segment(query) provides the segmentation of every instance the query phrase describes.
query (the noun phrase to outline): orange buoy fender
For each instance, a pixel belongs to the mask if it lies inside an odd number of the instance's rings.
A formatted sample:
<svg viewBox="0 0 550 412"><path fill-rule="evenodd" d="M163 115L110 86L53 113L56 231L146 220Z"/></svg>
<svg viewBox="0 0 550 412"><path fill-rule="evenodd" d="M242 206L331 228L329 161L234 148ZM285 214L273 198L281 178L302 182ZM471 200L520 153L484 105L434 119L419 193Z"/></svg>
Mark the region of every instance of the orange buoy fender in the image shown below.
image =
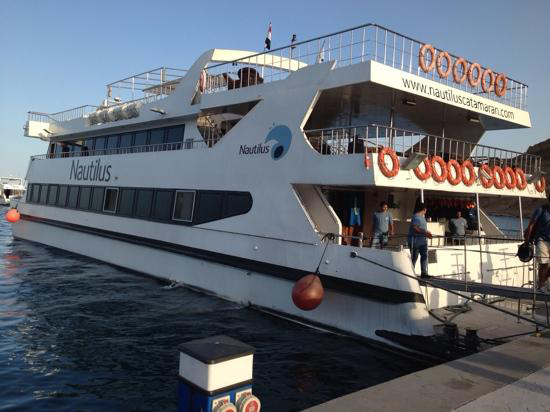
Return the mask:
<svg viewBox="0 0 550 412"><path fill-rule="evenodd" d="M436 62L436 68L438 73L441 78L447 78L451 71L452 70L451 59L447 51L443 52L439 52ZM445 59L447 63L447 67L446 71L443 71L443 67L442 60Z"/></svg>
<svg viewBox="0 0 550 412"><path fill-rule="evenodd" d="M436 65L435 54L435 49L429 44L424 44L421 48L419 54L419 64L423 71L427 73L433 70L435 63ZM431 57L430 65L428 67L426 64L426 60L425 55L427 50L430 53Z"/></svg>
<svg viewBox="0 0 550 412"><path fill-rule="evenodd" d="M420 168L420 164L416 169L415 167L414 172L417 178L423 181L429 179L429 177L431 177L432 172L432 168L430 160L426 157L421 164L424 164L425 171L421 172Z"/></svg>
<svg viewBox="0 0 550 412"><path fill-rule="evenodd" d="M470 66L467 73L468 81L471 87L477 87L479 84L481 80L482 71L479 63L474 63L470 65ZM474 76L474 72L475 70L477 74L475 78Z"/></svg>
<svg viewBox="0 0 550 412"><path fill-rule="evenodd" d="M432 165L432 177L435 181L439 183L444 182L447 178L448 173L447 168L446 162L441 157L436 155L432 157L431 161ZM438 174L437 169L434 167L437 162L440 166L441 170L441 174Z"/></svg>
<svg viewBox="0 0 550 412"><path fill-rule="evenodd" d="M494 180L494 176L493 171L489 166L488 164L482 164L482 165L479 169L479 178L483 187L485 188L489 188L493 186ZM481 172L483 170L491 177L487 178Z"/></svg>
<svg viewBox="0 0 550 412"><path fill-rule="evenodd" d="M389 147L383 147L380 151L378 158L378 164L381 171L384 176L389 177L394 177L398 174L399 170L399 161L396 154L394 150ZM387 166L385 162L385 155L389 155L392 161L392 169L390 170Z"/></svg>
<svg viewBox="0 0 550 412"><path fill-rule="evenodd" d="M481 84L483 92L487 93L493 91L495 79L493 71L490 69L486 68L483 72L481 78ZM489 76L489 85L487 85L486 80L485 82L487 76Z"/></svg>
<svg viewBox="0 0 550 412"><path fill-rule="evenodd" d="M504 168L505 184L508 189L513 189L516 187L517 183L517 178L516 174L512 168L508 166Z"/></svg>
<svg viewBox="0 0 550 412"><path fill-rule="evenodd" d="M324 294L324 290L320 278L315 274L310 274L303 277L296 282L292 290L292 299L295 305L300 309L306 311L312 310L318 307L322 301Z"/></svg>
<svg viewBox="0 0 550 412"><path fill-rule="evenodd" d="M540 193L544 192L545 191L546 181L544 176L540 176L542 177L534 185L536 190Z"/></svg>
<svg viewBox="0 0 550 412"><path fill-rule="evenodd" d="M462 168L460 164L454 159L450 159L447 163L447 179L450 184L454 186L458 185L462 180L463 176L462 175ZM454 168L455 175L453 178L452 168L453 170Z"/></svg>
<svg viewBox="0 0 550 412"><path fill-rule="evenodd" d="M501 73L496 76L495 82L494 91L497 96L502 97L506 94L508 78L502 73Z"/></svg>
<svg viewBox="0 0 550 412"><path fill-rule="evenodd" d="M500 189L504 188L504 187L506 183L506 179L505 174L503 170L500 166L496 165L495 165L493 169L493 176L494 184L495 188Z"/></svg>
<svg viewBox="0 0 550 412"><path fill-rule="evenodd" d="M16 210L18 209L9 209L5 216L7 221L11 223L15 223L19 221L20 219L20 213Z"/></svg>
<svg viewBox="0 0 550 412"><path fill-rule="evenodd" d="M465 186L472 186L475 181L476 177L475 170L470 160L465 160L462 164L462 180ZM467 169L468 173L465 172L465 169ZM468 175L470 177L467 177L467 173Z"/></svg>
<svg viewBox="0 0 550 412"><path fill-rule="evenodd" d="M520 190L524 190L527 186L527 180L524 171L520 168L519 167L515 169L517 180L517 182L516 187Z"/></svg>
<svg viewBox="0 0 550 412"><path fill-rule="evenodd" d="M453 78L455 82L459 84L463 83L466 78L467 78L467 74L468 64L465 59L461 58L458 58L455 62L453 68ZM459 74L458 70L459 66L462 67L462 75Z"/></svg>

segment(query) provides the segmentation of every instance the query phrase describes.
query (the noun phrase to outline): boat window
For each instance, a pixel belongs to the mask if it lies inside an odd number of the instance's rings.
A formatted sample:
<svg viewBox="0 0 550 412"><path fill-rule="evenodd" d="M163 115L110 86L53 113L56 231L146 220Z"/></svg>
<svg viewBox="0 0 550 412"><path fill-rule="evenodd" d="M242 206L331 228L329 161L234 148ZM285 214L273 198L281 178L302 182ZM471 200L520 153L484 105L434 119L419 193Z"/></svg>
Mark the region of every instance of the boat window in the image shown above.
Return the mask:
<svg viewBox="0 0 550 412"><path fill-rule="evenodd" d="M77 206L79 187L77 186L69 186L68 199L67 206L70 208L76 208Z"/></svg>
<svg viewBox="0 0 550 412"><path fill-rule="evenodd" d="M57 197L58 187L57 185L51 185L49 186L48 203L50 205L55 205L57 201Z"/></svg>
<svg viewBox="0 0 550 412"><path fill-rule="evenodd" d="M116 211L118 192L118 188L106 188L105 195L105 197L103 207L103 211L106 212L115 213Z"/></svg>
<svg viewBox="0 0 550 412"><path fill-rule="evenodd" d="M40 198L39 203L44 204L46 204L47 198L48 189L48 185L42 185L40 193Z"/></svg>
<svg viewBox="0 0 550 412"><path fill-rule="evenodd" d="M145 146L147 143L147 134L149 134L145 131L141 131L143 132L137 132L135 135L134 146L138 147L141 146Z"/></svg>
<svg viewBox="0 0 550 412"><path fill-rule="evenodd" d="M73 142L69 144L70 152L73 153L80 153L81 151L81 146L76 143L77 142Z"/></svg>
<svg viewBox="0 0 550 412"><path fill-rule="evenodd" d="M89 150L94 150L94 147L95 139L91 138L90 139L86 139L84 142L84 146Z"/></svg>
<svg viewBox="0 0 550 412"><path fill-rule="evenodd" d="M32 192L35 185L31 184L29 184L26 193L26 202L28 203L32 203Z"/></svg>
<svg viewBox="0 0 550 412"><path fill-rule="evenodd" d="M119 137L118 135L112 135L107 138L107 141L106 146L108 150L107 149L107 153L114 153L117 151L113 149L115 149L118 147Z"/></svg>
<svg viewBox="0 0 550 412"><path fill-rule="evenodd" d="M135 193L135 189L122 189L121 192L119 204L119 209L118 213L125 216L131 216L133 212L133 208Z"/></svg>
<svg viewBox="0 0 550 412"><path fill-rule="evenodd" d="M95 139L95 145L94 150L101 150L105 148L106 140L106 138L104 137L100 137Z"/></svg>
<svg viewBox="0 0 550 412"><path fill-rule="evenodd" d="M90 187L81 187L80 192L80 194L78 202L78 208L81 209L87 209L89 208L91 193L92 188Z"/></svg>
<svg viewBox="0 0 550 412"><path fill-rule="evenodd" d="M103 207L104 192L104 188L102 187L94 187L92 191L92 196L90 209L96 211L102 211Z"/></svg>
<svg viewBox="0 0 550 412"><path fill-rule="evenodd" d="M236 192L237 193L227 192L223 216L228 217L247 213L251 209L252 205L252 198L250 193L240 192L242 193Z"/></svg>
<svg viewBox="0 0 550 412"><path fill-rule="evenodd" d="M152 218L162 220L170 220L171 216L172 202L172 191L162 191L158 190L160 191L156 191L155 199L153 205L152 214Z"/></svg>
<svg viewBox="0 0 550 412"><path fill-rule="evenodd" d="M67 186L60 186L58 192L57 205L60 206L64 207L66 205L68 188Z"/></svg>
<svg viewBox="0 0 550 412"><path fill-rule="evenodd" d="M201 192L199 196L196 216L195 217L195 223L197 224L220 219L222 218L222 214L223 192Z"/></svg>
<svg viewBox="0 0 550 412"><path fill-rule="evenodd" d="M153 190L138 190L137 195L136 208L135 212L135 216L140 217L147 218L150 216L153 194Z"/></svg>
<svg viewBox="0 0 550 412"><path fill-rule="evenodd" d="M181 126L171 127L167 129L167 132L166 143L172 143L181 142L183 141L184 133L184 127L183 125Z"/></svg>
<svg viewBox="0 0 550 412"><path fill-rule="evenodd" d="M149 144L151 145L164 143L164 129L155 129L150 132L150 140Z"/></svg>
<svg viewBox="0 0 550 412"><path fill-rule="evenodd" d="M194 203L195 195L195 191L176 191L176 195L174 204L173 219L175 220L182 221L191 222L193 218Z"/></svg>
<svg viewBox="0 0 550 412"><path fill-rule="evenodd" d="M38 184L33 184L32 197L32 202L34 203L38 203L39 201L40 189L40 185Z"/></svg>
<svg viewBox="0 0 550 412"><path fill-rule="evenodd" d="M131 147L132 145L132 143L133 135L128 133L129 134L124 134L120 136L120 142L119 146L120 148L124 148Z"/></svg>

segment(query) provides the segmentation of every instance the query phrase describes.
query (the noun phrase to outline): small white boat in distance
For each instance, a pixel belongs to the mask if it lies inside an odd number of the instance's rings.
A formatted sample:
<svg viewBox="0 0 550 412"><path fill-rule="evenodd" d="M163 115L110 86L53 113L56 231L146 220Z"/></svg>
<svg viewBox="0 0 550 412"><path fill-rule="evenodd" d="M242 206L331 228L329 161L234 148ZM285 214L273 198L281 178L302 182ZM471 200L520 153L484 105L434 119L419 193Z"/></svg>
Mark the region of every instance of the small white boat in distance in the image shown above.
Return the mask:
<svg viewBox="0 0 550 412"><path fill-rule="evenodd" d="M10 177L0 177L0 205L10 205L14 208L17 203L17 200L21 199L25 193L25 187L24 182L22 178Z"/></svg>

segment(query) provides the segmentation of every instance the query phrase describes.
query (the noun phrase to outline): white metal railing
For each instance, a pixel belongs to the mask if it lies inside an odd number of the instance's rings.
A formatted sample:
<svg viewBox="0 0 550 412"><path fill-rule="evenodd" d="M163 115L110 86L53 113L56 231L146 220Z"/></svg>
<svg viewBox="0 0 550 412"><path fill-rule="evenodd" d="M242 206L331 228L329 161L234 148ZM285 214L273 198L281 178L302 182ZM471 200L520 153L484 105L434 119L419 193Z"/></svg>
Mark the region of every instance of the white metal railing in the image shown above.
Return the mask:
<svg viewBox="0 0 550 412"><path fill-rule="evenodd" d="M285 79L292 71L320 62L335 61L337 68L371 60L465 91L518 108L525 109L527 105L527 85L509 78L505 95L500 97L493 92L484 93L479 85L473 88L467 81L457 84L452 79L452 74L446 78L440 78L435 69L426 74L419 66L419 52L424 43L375 24L367 24L349 29L253 55L230 62L212 65L207 68L205 93L209 93L249 86ZM466 60L468 67L474 62ZM454 60L459 57L449 53ZM445 50L436 48L436 53Z"/></svg>
<svg viewBox="0 0 550 412"><path fill-rule="evenodd" d="M96 110L99 106L87 105L77 107L73 108L63 111L55 113L47 113L28 111L28 121L53 122L59 122L68 121L76 118L80 118Z"/></svg>
<svg viewBox="0 0 550 412"><path fill-rule="evenodd" d="M165 151L188 149L206 149L211 148L220 140L215 138L210 139L187 139L182 142L156 144L150 145L135 146L120 148L109 148L92 150L88 150L78 145L78 151L69 151L57 153L50 153L31 156L31 160L37 160L63 158L84 157L92 156L115 155Z"/></svg>
<svg viewBox="0 0 550 412"><path fill-rule="evenodd" d="M541 171L542 161L541 156L506 150L499 148L472 143L461 140L438 136L396 128L372 124L363 126L343 127L307 130L305 132L311 144L319 153L327 155L338 155L371 152L375 152L384 147L389 147L395 150L399 156L407 157L414 153L422 153L430 156L439 155L447 160L454 159L461 162L469 158L476 167L484 163L495 164L501 166L519 167L529 174Z"/></svg>
<svg viewBox="0 0 550 412"><path fill-rule="evenodd" d="M108 84L107 86L107 97L111 98L113 89L118 89L129 92L131 100L140 99L134 94L141 93L148 95L168 95L174 90L176 86L188 71L185 69L162 67L154 69L125 78Z"/></svg>

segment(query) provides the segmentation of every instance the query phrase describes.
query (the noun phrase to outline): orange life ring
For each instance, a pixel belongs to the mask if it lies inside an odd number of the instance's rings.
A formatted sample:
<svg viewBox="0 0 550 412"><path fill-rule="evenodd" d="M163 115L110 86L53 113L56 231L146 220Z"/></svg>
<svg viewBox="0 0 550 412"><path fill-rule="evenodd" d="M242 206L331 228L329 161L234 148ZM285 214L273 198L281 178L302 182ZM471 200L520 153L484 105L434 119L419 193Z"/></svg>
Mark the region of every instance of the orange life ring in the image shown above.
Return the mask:
<svg viewBox="0 0 550 412"><path fill-rule="evenodd" d="M476 177L475 170L473 165L470 160L465 160L462 164L462 180L465 186L472 186L475 181ZM466 178L466 174L464 170L464 169L468 169L468 172L469 178Z"/></svg>
<svg viewBox="0 0 550 412"><path fill-rule="evenodd" d="M459 84L463 83L467 76L467 71L468 65L465 59L461 58L458 58L455 62L453 68L453 78L455 82ZM458 70L458 66L462 66L463 72L462 76L460 78L459 75Z"/></svg>
<svg viewBox="0 0 550 412"><path fill-rule="evenodd" d="M423 181L426 180L431 177L432 173L432 168L430 160L426 157L421 164L424 164L425 168L425 172L421 172L420 169L420 164L416 169L415 167L414 172L417 178Z"/></svg>
<svg viewBox="0 0 550 412"><path fill-rule="evenodd" d="M505 184L508 189L513 189L516 187L517 183L517 179L516 174L512 168L508 166L504 168L505 182Z"/></svg>
<svg viewBox="0 0 550 412"><path fill-rule="evenodd" d="M497 96L501 97L505 96L507 88L507 83L508 81L506 76L502 73L501 73L496 76L496 78L494 84L494 91Z"/></svg>
<svg viewBox="0 0 550 412"><path fill-rule="evenodd" d="M446 52L439 52L436 62L436 68L438 73L441 78L447 78L450 73L452 69L452 65L451 64L452 62L448 52L444 51ZM442 60L446 58L447 64L447 70L444 72L442 69Z"/></svg>
<svg viewBox="0 0 550 412"><path fill-rule="evenodd" d="M485 163L480 166L479 171L479 178L483 187L487 189L488 188L492 187L494 182L494 176L493 171L489 166L489 165ZM481 172L481 171L485 171L491 177L487 178Z"/></svg>
<svg viewBox="0 0 550 412"><path fill-rule="evenodd" d="M491 69L487 68L483 71L483 73L481 77L481 84L483 92L487 93L492 91L494 87L494 83L495 79L494 74ZM487 75L491 76L490 77L490 82L488 87L485 80Z"/></svg>
<svg viewBox="0 0 550 412"><path fill-rule="evenodd" d="M506 183L506 178L503 170L500 166L496 165L493 168L493 179L494 187L498 189L503 189ZM497 176L498 174L498 178L497 180Z"/></svg>
<svg viewBox="0 0 550 412"><path fill-rule="evenodd" d="M378 157L378 164L381 171L384 176L389 177L394 177L398 174L399 170L399 161L395 152L392 148L387 147L383 147L380 151ZM390 170L387 166L385 162L385 155L389 155L392 161L392 169Z"/></svg>
<svg viewBox="0 0 550 412"><path fill-rule="evenodd" d="M546 180L544 176L540 176L542 177L534 185L536 190L540 193L545 192Z"/></svg>
<svg viewBox="0 0 550 412"><path fill-rule="evenodd" d="M420 48L419 57L419 64L423 71L427 73L434 69L435 61L435 49L429 44L425 44ZM431 55L431 61L429 66L426 66L426 63L425 54L427 50Z"/></svg>
<svg viewBox="0 0 550 412"><path fill-rule="evenodd" d="M458 185L462 180L463 176L462 175L462 168L460 164L454 159L450 159L447 163L447 179L450 184L454 186ZM454 169L455 173L455 177L452 177L452 174L451 169Z"/></svg>
<svg viewBox="0 0 550 412"><path fill-rule="evenodd" d="M527 180L524 171L520 168L519 167L515 169L515 173L517 177L517 182L516 187L520 190L524 190L527 186Z"/></svg>
<svg viewBox="0 0 550 412"><path fill-rule="evenodd" d="M370 169L371 165L371 159L370 159L368 150L365 150L364 155L364 166L366 169Z"/></svg>
<svg viewBox="0 0 550 412"><path fill-rule="evenodd" d="M481 78L482 71L479 63L474 63L470 65L470 66L467 73L468 81L471 87L476 87L479 85ZM477 70L477 75L474 79L474 70Z"/></svg>
<svg viewBox="0 0 550 412"><path fill-rule="evenodd" d="M446 162L441 157L436 155L432 157L431 161L432 171L432 177L436 182L440 183L444 182L447 178L448 173L447 166ZM439 163L441 170L441 174L437 174L437 170L435 167L435 163Z"/></svg>

